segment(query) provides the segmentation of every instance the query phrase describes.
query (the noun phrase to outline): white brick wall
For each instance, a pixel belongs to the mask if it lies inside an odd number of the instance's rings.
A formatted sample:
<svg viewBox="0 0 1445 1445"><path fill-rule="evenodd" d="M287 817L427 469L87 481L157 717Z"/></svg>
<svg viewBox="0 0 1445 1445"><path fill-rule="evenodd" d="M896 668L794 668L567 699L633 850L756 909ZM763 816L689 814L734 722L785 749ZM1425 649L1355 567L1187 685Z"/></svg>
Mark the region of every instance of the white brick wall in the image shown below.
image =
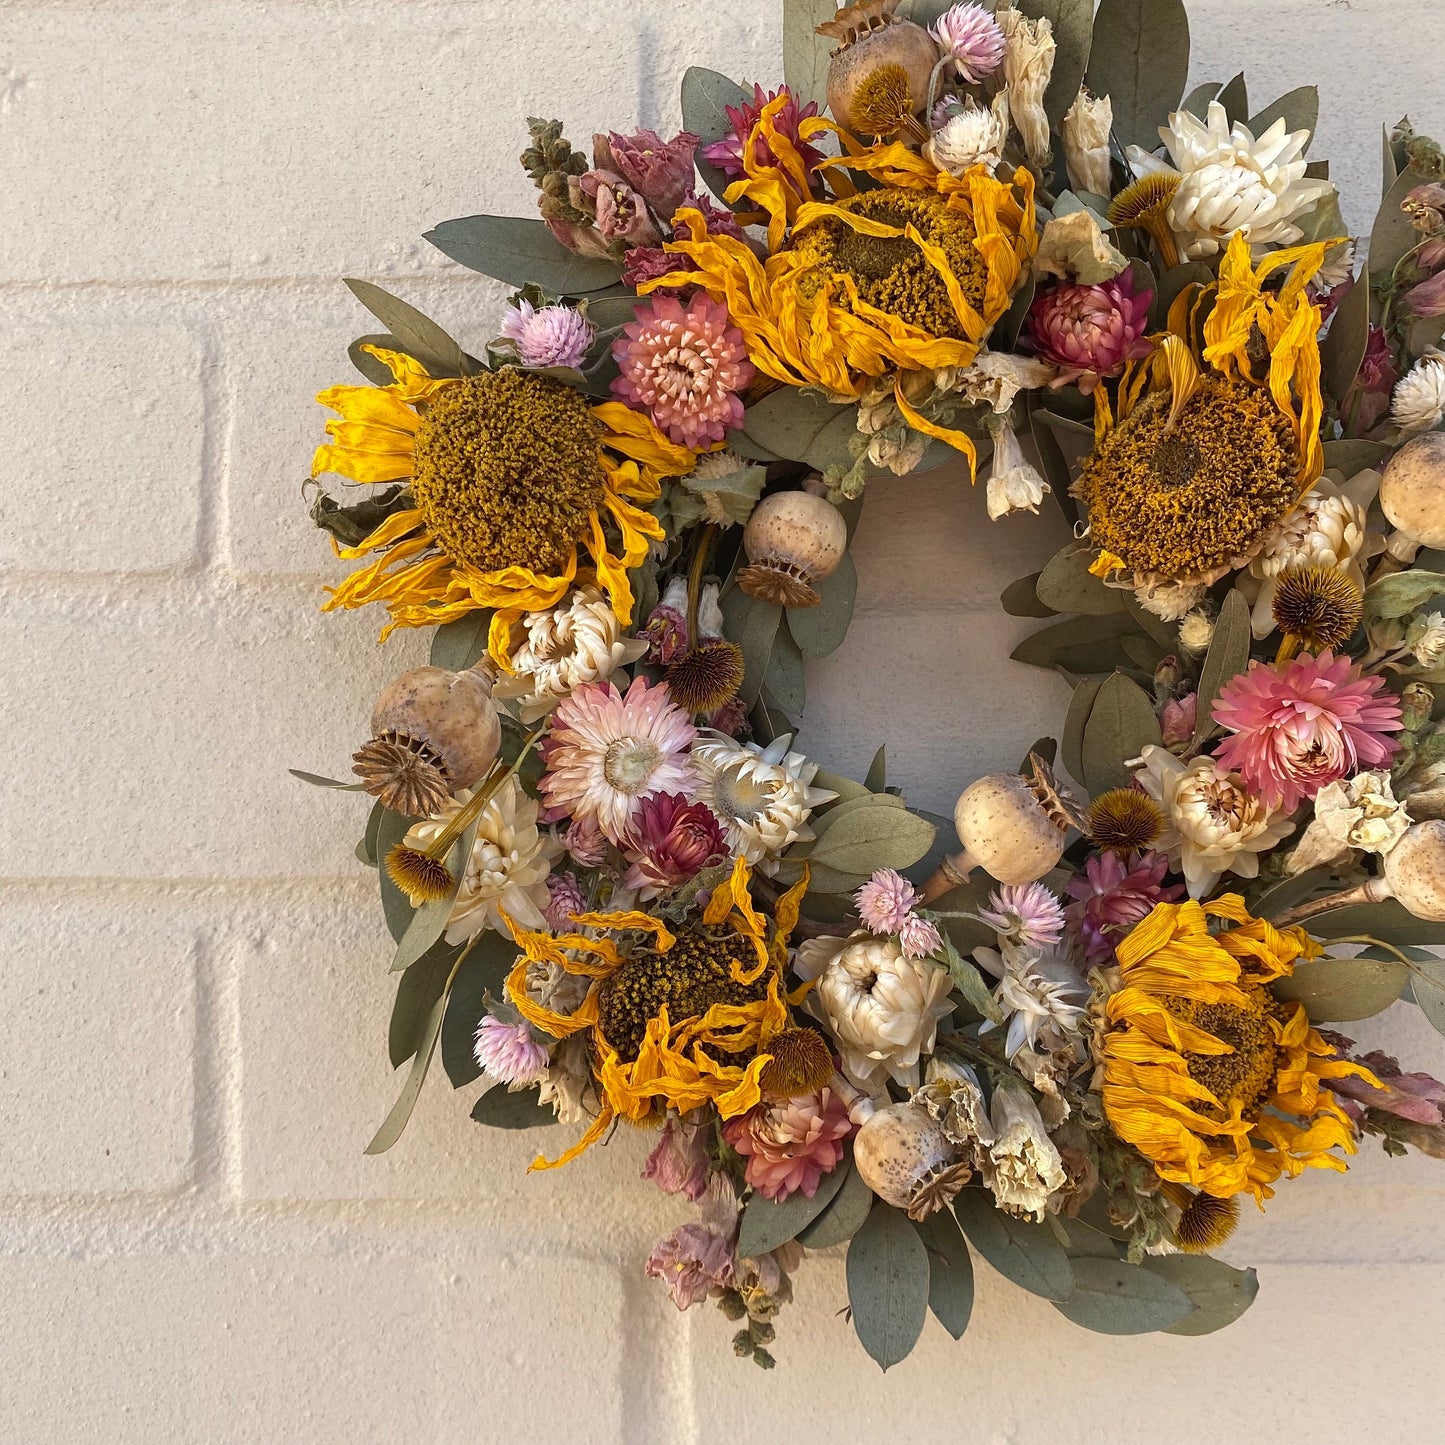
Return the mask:
<svg viewBox="0 0 1445 1445"><path fill-rule="evenodd" d="M524 1177L535 1139L479 1131L437 1072L401 1145L381 1160L360 1153L398 1087L385 1060L387 946L368 878L350 861L361 805L293 783L286 765L341 772L378 684L417 657L416 640L375 648L376 618L317 615L319 586L338 574L299 497L319 419L310 394L349 373L343 347L367 322L334 278L343 273L382 279L467 335L485 337L500 291L445 264L418 236L446 216L531 204L515 155L527 111L564 114L572 130L675 122L675 80L687 62L773 79L779 0L478 0L188 0L7 0L0 8L0 458L0 634L11 764L0 792L0 1300L0 1445L166 1442L768 1442L883 1437L1034 1442L1445 1442L1436 1379L1445 1287L1445 1170L1368 1151L1347 1179L1312 1177L1287 1188L1232 1252L1261 1266L1261 1302L1237 1328L1205 1341L1095 1339L981 1270L975 1329L956 1347L931 1324L914 1359L881 1379L848 1338L839 1259L807 1264L769 1376L734 1361L715 1312L680 1319L639 1269L648 1244L680 1216L636 1179L644 1141L625 1134L564 1174ZM808 744L837 767L859 769L886 739L896 778L929 806L1059 723L1061 688L1002 659L1019 626L994 614L998 588L1048 555L1062 535L1052 520L993 528L959 475L876 487L858 546L863 602L846 651L813 670ZM1316 78L1326 93L1322 138L1357 226L1373 206L1378 128L1408 105L1420 124L1445 130L1438 78L1445 14L1430 0L1203 0L1194 6L1198 72L1225 80L1246 61L1259 99ZM1445 1047L1403 1006L1359 1031L1440 1072ZM899 696L918 699L906 726L888 722Z"/></svg>

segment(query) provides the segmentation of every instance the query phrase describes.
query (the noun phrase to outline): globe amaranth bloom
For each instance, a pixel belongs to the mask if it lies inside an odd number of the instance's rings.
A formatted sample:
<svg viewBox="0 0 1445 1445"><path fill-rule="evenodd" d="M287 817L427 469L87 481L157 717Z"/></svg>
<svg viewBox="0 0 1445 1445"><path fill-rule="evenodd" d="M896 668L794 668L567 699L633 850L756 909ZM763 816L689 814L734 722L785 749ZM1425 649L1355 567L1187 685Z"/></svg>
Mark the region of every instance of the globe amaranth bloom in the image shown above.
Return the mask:
<svg viewBox="0 0 1445 1445"><path fill-rule="evenodd" d="M1003 62L1006 47L1004 34L994 17L983 5L976 3L960 3L952 6L941 15L930 28L930 33L942 49L954 59L959 76L969 84L976 84L995 72Z"/></svg>
<svg viewBox="0 0 1445 1445"><path fill-rule="evenodd" d="M612 383L613 394L636 410L648 412L657 427L675 441L699 450L723 440L728 430L741 426L745 411L740 393L753 381L754 369L748 359L742 331L730 324L727 306L698 293L684 306L676 297L657 297L650 305L640 306L612 348L621 373Z"/></svg>
<svg viewBox="0 0 1445 1445"><path fill-rule="evenodd" d="M703 868L727 857L726 835L721 824L706 804L689 802L682 794L664 793L642 800L621 843L630 863L624 886L638 890L639 897L646 901L692 878Z"/></svg>
<svg viewBox="0 0 1445 1445"><path fill-rule="evenodd" d="M1232 733L1218 748L1220 764L1237 772L1269 804L1292 812L1302 801L1312 799L1329 783L1390 761L1401 745L1386 735L1401 730L1401 705L1379 676L1362 676L1349 658L1328 652L1302 656L1282 667L1257 664L1225 686L1214 705L1213 718Z"/></svg>
<svg viewBox="0 0 1445 1445"><path fill-rule="evenodd" d="M546 1074L549 1066L548 1050L536 1040L525 1022L508 1023L491 1015L484 1015L475 1034L474 1055L478 1065L486 1075L499 1084L512 1088L522 1088L539 1083Z"/></svg>
<svg viewBox="0 0 1445 1445"><path fill-rule="evenodd" d="M822 1178L836 1167L844 1154L844 1142L854 1130L846 1102L837 1091L826 1086L817 1092L769 1104L764 1102L746 1114L726 1122L723 1132L727 1141L746 1161L745 1176L748 1184L768 1200L782 1202L797 1192L812 1199Z"/></svg>
<svg viewBox="0 0 1445 1445"><path fill-rule="evenodd" d="M922 898L915 886L894 869L879 869L856 891L855 900L860 919L869 932L878 935L896 934L901 930Z"/></svg>
<svg viewBox="0 0 1445 1445"><path fill-rule="evenodd" d="M772 166L778 163L769 142L761 136L753 137L753 132L766 105L784 95L787 99L774 119L776 129L797 151L809 173L824 159L822 152L802 139L799 132L801 122L818 116L818 105L812 100L800 108L787 87L765 92L761 85L753 84L753 100L739 107L729 106L725 108L731 128L729 134L703 148L701 154L702 159L722 170L729 179L738 179L746 174L743 162L744 148L752 137L753 160L759 168Z"/></svg>
<svg viewBox="0 0 1445 1445"><path fill-rule="evenodd" d="M579 310L569 306L553 305L538 308L522 297L508 311L502 327L502 337L514 343L518 360L526 367L580 368L595 337L595 330Z"/></svg>
<svg viewBox="0 0 1445 1445"><path fill-rule="evenodd" d="M1184 887L1163 883L1170 862L1165 854L1138 852L1126 855L1110 852L1093 853L1086 859L1083 872L1074 874L1066 888L1071 901L1063 911L1070 934L1082 945L1086 961L1092 967L1112 962L1116 943L1159 902L1178 902L1184 895Z"/></svg>
<svg viewBox="0 0 1445 1445"><path fill-rule="evenodd" d="M1152 348L1146 336L1153 291L1136 292L1132 271L1126 270L1112 279L1096 285L1062 285L1039 292L1028 313L1028 330L1040 357L1062 368L1053 385L1054 389L1076 381L1081 392L1088 396L1103 377L1120 375L1126 362L1147 356Z"/></svg>

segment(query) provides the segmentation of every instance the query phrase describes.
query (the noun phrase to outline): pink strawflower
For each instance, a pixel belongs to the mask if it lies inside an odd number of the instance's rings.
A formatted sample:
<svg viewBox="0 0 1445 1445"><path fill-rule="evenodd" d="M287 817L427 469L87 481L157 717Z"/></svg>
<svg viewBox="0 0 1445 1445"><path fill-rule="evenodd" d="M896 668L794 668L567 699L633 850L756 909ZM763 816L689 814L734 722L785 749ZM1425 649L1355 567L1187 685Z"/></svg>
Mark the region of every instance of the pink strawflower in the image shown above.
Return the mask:
<svg viewBox="0 0 1445 1445"><path fill-rule="evenodd" d="M734 1263L732 1239L711 1225L687 1223L653 1246L645 1266L646 1276L663 1280L676 1307L684 1310L706 1299L713 1289L721 1289L732 1282Z"/></svg>
<svg viewBox="0 0 1445 1445"><path fill-rule="evenodd" d="M686 1122L669 1113L664 1124L659 1141L648 1156L641 1175L652 1182L669 1195L681 1195L693 1203L699 1201L707 1191L711 1161L703 1140L708 1129L703 1125Z"/></svg>
<svg viewBox="0 0 1445 1445"><path fill-rule="evenodd" d="M1400 700L1387 691L1383 677L1363 676L1347 657L1324 651L1316 656L1302 655L1282 667L1255 663L1223 688L1212 709L1213 719L1234 734L1220 744L1216 754L1223 768L1238 772L1248 787L1270 805L1290 812L1303 801L1313 799L1328 783L1389 762L1401 745L1385 735L1402 729Z"/></svg>
<svg viewBox="0 0 1445 1445"><path fill-rule="evenodd" d="M1070 931L1081 944L1089 967L1104 965L1113 961L1115 943L1160 902L1178 902L1186 892L1182 885L1164 885L1169 860L1165 854L1104 852L1091 854L1085 861L1084 872L1073 875L1066 889L1072 901L1063 911Z"/></svg>
<svg viewBox="0 0 1445 1445"><path fill-rule="evenodd" d="M705 226L700 232L692 221L683 219L675 212L672 218L675 230L675 239L698 241L709 237L728 236L755 248L755 244L738 221L734 212L719 206L708 195L692 190L682 199L677 211L692 209L700 212ZM676 260L685 259L679 256Z"/></svg>
<svg viewBox="0 0 1445 1445"><path fill-rule="evenodd" d="M799 1192L812 1199L821 1178L835 1168L844 1154L843 1143L854 1130L844 1099L827 1086L820 1091L771 1105L763 1104L725 1123L723 1131L727 1142L747 1160L745 1174L746 1182L767 1200L780 1202Z"/></svg>
<svg viewBox="0 0 1445 1445"><path fill-rule="evenodd" d="M860 918L867 929L877 935L896 934L901 930L913 910L922 900L916 887L893 869L880 869L856 892L855 899Z"/></svg>
<svg viewBox="0 0 1445 1445"><path fill-rule="evenodd" d="M912 959L928 958L942 951L943 943L939 930L933 922L911 914L898 931L899 942L905 957Z"/></svg>
<svg viewBox="0 0 1445 1445"><path fill-rule="evenodd" d="M641 801L621 844L630 864L623 886L638 890L640 900L649 900L695 876L703 868L728 856L725 832L713 811L702 803L691 803L682 794L659 794Z"/></svg>
<svg viewBox="0 0 1445 1445"><path fill-rule="evenodd" d="M1001 936L1025 948L1042 951L1053 947L1061 939L1065 923L1062 904L1042 883L1035 882L1024 885L1003 885L990 894L988 908L980 910L979 917Z"/></svg>
<svg viewBox="0 0 1445 1445"><path fill-rule="evenodd" d="M510 1024L490 1015L484 1015L477 1029L474 1042L474 1058L483 1072L498 1083L511 1087L524 1087L539 1083L547 1074L549 1063L548 1051L534 1039L526 1022Z"/></svg>
<svg viewBox="0 0 1445 1445"><path fill-rule="evenodd" d="M1165 704L1161 716L1161 740L1167 748L1174 749L1191 742L1196 729L1197 713L1197 692L1192 692L1179 699L1172 699Z"/></svg>
<svg viewBox="0 0 1445 1445"><path fill-rule="evenodd" d="M693 185L695 177L694 155L701 137L685 130L669 141L663 141L655 131L644 128L628 136L613 131L604 139L608 159L601 158L602 137L595 138L597 163L621 174L651 206L656 215L667 221Z"/></svg>
<svg viewBox="0 0 1445 1445"><path fill-rule="evenodd" d="M698 292L685 306L675 297L659 297L648 307L640 307L611 349L622 373L612 382L612 392L633 409L647 412L655 424L676 443L698 451L724 439L728 430L741 426L745 410L740 393L751 383L755 370L747 358L742 332L731 324L726 305Z"/></svg>
<svg viewBox="0 0 1445 1445"><path fill-rule="evenodd" d="M824 157L822 152L801 138L799 130L801 121L818 116L817 102L810 101L800 109L787 86L766 93L760 85L754 84L752 102L739 107L728 106L725 110L731 126L731 133L701 149L702 158L723 171L730 180L746 175L743 163L744 147L752 140L752 158L757 167L775 166L777 160L768 141L760 135L752 137L765 105L786 94L787 102L775 118L775 128L797 151L810 175Z"/></svg>
<svg viewBox="0 0 1445 1445"><path fill-rule="evenodd" d="M697 735L690 718L671 702L666 684L649 685L637 677L623 696L612 682L583 684L562 701L554 711L544 771L537 790L550 809L577 819L591 819L610 840L619 844L643 800L662 792L684 792L694 783L689 751Z"/></svg>
<svg viewBox="0 0 1445 1445"><path fill-rule="evenodd" d="M586 895L579 880L573 873L551 874L547 880L549 902L543 911L548 928L554 932L569 932L573 930L572 918L576 914L586 912L588 907Z"/></svg>
<svg viewBox="0 0 1445 1445"><path fill-rule="evenodd" d="M608 841L593 817L573 819L563 836L563 844L571 858L581 867L592 868L600 866L607 860Z"/></svg>
<svg viewBox="0 0 1445 1445"><path fill-rule="evenodd" d="M523 366L580 368L595 337L595 330L582 314L572 307L557 305L535 308L526 299L520 299L508 312L502 327L502 335L515 344L518 359Z"/></svg>
<svg viewBox="0 0 1445 1445"><path fill-rule="evenodd" d="M1029 307L1027 322L1029 334L1040 357L1062 368L1051 386L1058 388L1076 381L1082 394L1089 395L1102 378L1120 374L1127 361L1148 355L1152 347L1146 336L1153 293L1147 290L1136 294L1132 271L1126 270L1109 281L1094 285L1060 285L1040 291Z"/></svg>
<svg viewBox="0 0 1445 1445"><path fill-rule="evenodd" d="M1003 60L1006 46L1003 32L990 12L978 3L959 3L946 10L929 29L940 48L954 57L960 75L968 84L976 84L998 69Z"/></svg>

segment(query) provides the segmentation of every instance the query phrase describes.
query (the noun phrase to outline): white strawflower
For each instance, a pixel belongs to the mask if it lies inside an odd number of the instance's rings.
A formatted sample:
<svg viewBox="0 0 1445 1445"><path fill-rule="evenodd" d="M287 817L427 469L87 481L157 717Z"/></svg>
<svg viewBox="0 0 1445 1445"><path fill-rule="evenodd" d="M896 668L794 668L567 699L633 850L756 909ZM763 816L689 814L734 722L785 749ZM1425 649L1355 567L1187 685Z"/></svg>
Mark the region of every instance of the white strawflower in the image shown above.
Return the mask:
<svg viewBox="0 0 1445 1445"><path fill-rule="evenodd" d="M1050 157L1050 125L1043 103L1054 66L1056 44L1050 19L1031 20L1013 7L997 10L995 17L1005 39L1003 71L1010 93L1010 108L1014 124L1020 134L1028 161L1035 166L1042 166Z"/></svg>
<svg viewBox="0 0 1445 1445"><path fill-rule="evenodd" d="M1311 136L1308 130L1289 132L1282 117L1257 139L1243 123L1230 124L1223 104L1211 103L1204 122L1186 111L1174 112L1159 133L1173 162L1172 166L1138 146L1128 147L1128 158L1137 177L1160 172L1180 175L1180 183L1169 209L1169 223L1182 240L1185 259L1199 259L1217 254L1238 231L1242 232L1256 257L1268 247L1294 245L1304 234L1294 222L1336 190L1330 181L1306 179L1305 149Z"/></svg>
<svg viewBox="0 0 1445 1445"><path fill-rule="evenodd" d="M1429 614L1417 614L1408 627L1405 640L1421 668L1432 669L1437 668L1445 657L1445 613L1434 612Z"/></svg>
<svg viewBox="0 0 1445 1445"><path fill-rule="evenodd" d="M982 968L999 981L993 992L1007 1023L1005 1051L1010 1061L1026 1046L1040 1055L1071 1051L1080 1039L1090 990L1067 958L1005 943L1001 950L981 947L974 950L974 958Z"/></svg>
<svg viewBox="0 0 1445 1445"><path fill-rule="evenodd" d="M1430 430L1439 425L1445 413L1445 355L1435 349L1425 353L1410 372L1396 384L1390 416L1405 433L1417 433Z"/></svg>
<svg viewBox="0 0 1445 1445"><path fill-rule="evenodd" d="M1135 597L1140 606L1153 615L1167 622L1180 622L1196 608L1205 595L1207 588L1199 584L1169 583L1155 586L1142 587L1135 591Z"/></svg>
<svg viewBox="0 0 1445 1445"><path fill-rule="evenodd" d="M998 92L988 110L978 106L971 97L966 97L961 107L954 108L942 126L934 131L924 148L926 156L934 166L955 176L961 176L972 167L982 164L991 170L1000 164L1009 132L1009 90L1005 87Z"/></svg>
<svg viewBox="0 0 1445 1445"><path fill-rule="evenodd" d="M1069 182L1073 189L1103 196L1111 195L1110 133L1112 128L1112 103L1107 95L1096 98L1082 87L1078 96L1062 120L1060 127Z"/></svg>
<svg viewBox="0 0 1445 1445"><path fill-rule="evenodd" d="M538 803L524 792L514 777L508 779L482 809L474 842L447 925L446 940L455 945L490 927L508 937L512 934L501 913L528 930L546 928L545 911L550 897L546 882L553 861L561 854L561 844L537 828ZM405 835L404 846L423 852L473 795L464 789L438 815L414 825Z"/></svg>
<svg viewBox="0 0 1445 1445"><path fill-rule="evenodd" d="M1180 645L1187 653L1198 654L1205 652L1212 641L1215 625L1215 618L1203 609L1195 609L1187 614L1180 623L1179 632Z"/></svg>
<svg viewBox="0 0 1445 1445"><path fill-rule="evenodd" d="M1040 502L1051 489L1038 471L1026 459L1012 427L1004 420L994 440L994 450L987 483L987 508L990 519L997 520L1011 513L1024 510L1037 514Z"/></svg>
<svg viewBox="0 0 1445 1445"><path fill-rule="evenodd" d="M521 622L525 638L512 652L513 675L500 679L493 691L498 698L518 698L522 721L529 723L540 719L581 684L606 680L617 668L637 660L646 650L646 642L622 637L622 627L612 607L596 585L578 587L553 609L527 613Z"/></svg>
<svg viewBox="0 0 1445 1445"><path fill-rule="evenodd" d="M1245 787L1238 775L1221 769L1214 758L1201 756L1186 764L1162 747L1150 744L1143 751L1143 766L1136 779L1165 813L1166 827L1155 845L1186 878L1190 898L1203 898L1227 871L1248 880L1259 875L1259 857L1293 830L1287 815L1276 812Z"/></svg>
<svg viewBox="0 0 1445 1445"><path fill-rule="evenodd" d="M1368 545L1367 514L1369 503L1378 484L1378 475L1367 471L1343 486L1323 477L1269 533L1259 553L1249 566L1250 575L1262 581L1252 612L1252 627L1257 640L1268 636L1275 626L1272 610L1279 575L1291 566L1310 565L1341 568L1362 589L1365 581L1362 563Z"/></svg>
<svg viewBox="0 0 1445 1445"><path fill-rule="evenodd" d="M991 1119L995 1135L982 1171L1000 1209L1016 1218L1042 1221L1053 1196L1065 1187L1066 1177L1061 1157L1048 1134L1032 1096L1020 1086L997 1086L991 1103Z"/></svg>
<svg viewBox="0 0 1445 1445"><path fill-rule="evenodd" d="M1288 861L1288 871L1293 876L1315 867L1340 862L1352 849L1383 856L1398 843L1412 821L1404 803L1394 797L1389 772L1373 770L1329 784L1315 797L1314 816Z"/></svg>
<svg viewBox="0 0 1445 1445"><path fill-rule="evenodd" d="M743 744L717 733L708 733L692 748L691 759L698 781L691 796L710 807L725 828L730 857L742 857L767 872L776 871L778 857L789 845L815 837L807 823L814 809L837 797L835 792L810 786L820 767L799 753L789 752L792 734L782 736L768 745Z"/></svg>
<svg viewBox="0 0 1445 1445"><path fill-rule="evenodd" d="M845 1075L861 1088L870 1089L881 1073L910 1090L920 1083L920 1055L933 1051L938 1021L952 1012L951 979L945 968L927 959L909 959L896 939L856 935L849 939L817 939L805 941L798 950L793 971L803 980L817 980L805 1007L828 1028L839 1048Z"/></svg>

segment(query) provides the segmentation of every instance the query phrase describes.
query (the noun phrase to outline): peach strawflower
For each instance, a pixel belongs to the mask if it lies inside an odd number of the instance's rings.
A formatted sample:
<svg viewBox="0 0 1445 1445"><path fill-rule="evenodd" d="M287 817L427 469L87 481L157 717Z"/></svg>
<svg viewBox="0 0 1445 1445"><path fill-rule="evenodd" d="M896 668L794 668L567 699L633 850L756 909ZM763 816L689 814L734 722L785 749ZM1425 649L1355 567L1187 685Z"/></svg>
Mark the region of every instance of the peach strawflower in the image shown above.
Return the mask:
<svg viewBox="0 0 1445 1445"><path fill-rule="evenodd" d="M826 1086L820 1091L770 1105L763 1104L723 1125L726 1140L746 1161L746 1182L767 1200L780 1202L799 1192L812 1199L822 1176L832 1171L843 1157L843 1143L853 1131L846 1102L838 1092Z"/></svg>

